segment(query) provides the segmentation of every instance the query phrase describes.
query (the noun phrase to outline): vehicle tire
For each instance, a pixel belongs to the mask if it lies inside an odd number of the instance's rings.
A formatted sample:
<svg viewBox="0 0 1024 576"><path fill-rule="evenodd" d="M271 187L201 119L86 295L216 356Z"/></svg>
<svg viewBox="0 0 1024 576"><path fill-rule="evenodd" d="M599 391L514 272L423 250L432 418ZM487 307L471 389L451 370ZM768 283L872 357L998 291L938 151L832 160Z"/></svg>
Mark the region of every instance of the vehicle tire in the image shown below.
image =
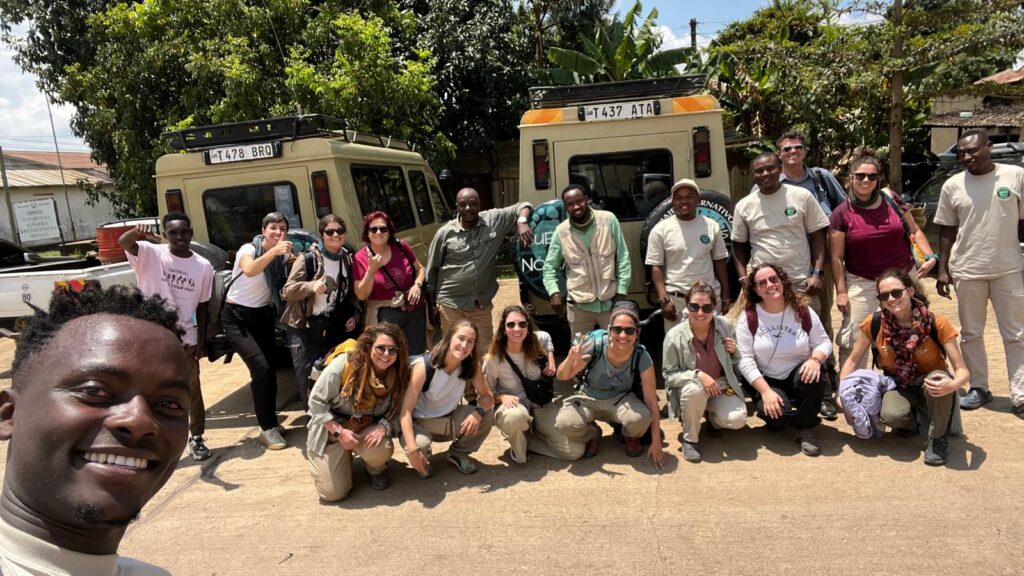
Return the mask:
<svg viewBox="0 0 1024 576"><path fill-rule="evenodd" d="M226 269L230 269L231 265L228 261L228 253L220 247L210 243L192 241L190 245L190 250L208 260L213 266L215 273Z"/></svg>
<svg viewBox="0 0 1024 576"><path fill-rule="evenodd" d="M540 204L533 209L529 222L530 227L534 235L534 242L528 249L515 242L514 247L514 260L521 287L546 301L550 296L544 287L542 278L544 262L551 239L558 224L567 218L561 198ZM564 292L565 280L564 274L560 271L558 275L559 286Z"/></svg>
<svg viewBox="0 0 1024 576"><path fill-rule="evenodd" d="M738 277L732 266L732 249L731 236L733 224L733 202L725 195L713 190L701 189L700 194L700 200L697 213L708 218L719 224L729 254L727 267L729 276L733 299L738 295L739 287ZM662 220L674 216L671 198L667 198L651 211L646 219L641 230L640 243L640 255L641 261L646 261L646 255L648 244L648 238L653 227ZM650 268L645 266L645 277L649 287L648 296L651 305L657 304L652 298L653 287L650 276Z"/></svg>

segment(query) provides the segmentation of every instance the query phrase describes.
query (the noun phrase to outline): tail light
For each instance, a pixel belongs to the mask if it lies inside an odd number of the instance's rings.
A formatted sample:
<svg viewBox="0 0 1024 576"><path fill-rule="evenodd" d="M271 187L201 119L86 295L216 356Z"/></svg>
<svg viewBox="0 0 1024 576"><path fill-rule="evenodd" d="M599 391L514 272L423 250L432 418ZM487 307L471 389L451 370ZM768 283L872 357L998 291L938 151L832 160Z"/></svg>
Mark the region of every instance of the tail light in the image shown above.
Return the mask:
<svg viewBox="0 0 1024 576"><path fill-rule="evenodd" d="M534 140L532 145L533 147L533 158L535 185L536 189L549 189L551 186L549 156L549 145L547 140Z"/></svg>
<svg viewBox="0 0 1024 576"><path fill-rule="evenodd" d="M710 176L712 172L711 151L710 142L710 132L707 126L695 127L693 133L693 147L694 175L698 178L704 178Z"/></svg>
<svg viewBox="0 0 1024 576"><path fill-rule="evenodd" d="M317 218L320 218L331 213L332 209L327 175L326 171L318 171L311 174L311 184L313 192Z"/></svg>
<svg viewBox="0 0 1024 576"><path fill-rule="evenodd" d="M180 189L170 189L165 192L165 198L168 212L184 212L182 193Z"/></svg>

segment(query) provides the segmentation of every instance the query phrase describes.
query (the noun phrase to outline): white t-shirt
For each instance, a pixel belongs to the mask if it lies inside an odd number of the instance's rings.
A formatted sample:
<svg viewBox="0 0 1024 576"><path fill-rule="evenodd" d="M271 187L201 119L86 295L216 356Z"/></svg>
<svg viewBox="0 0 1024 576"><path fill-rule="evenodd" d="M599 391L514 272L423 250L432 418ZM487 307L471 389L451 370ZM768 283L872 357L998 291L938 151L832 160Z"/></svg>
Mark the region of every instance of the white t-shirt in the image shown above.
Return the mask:
<svg viewBox="0 0 1024 576"><path fill-rule="evenodd" d="M776 313L768 313L757 303L758 326L756 335L751 335L745 314L741 314L736 325L736 337L740 358L738 366L744 378L752 383L761 375L783 380L795 368L808 360L815 351L820 351L827 357L831 354L832 345L814 309L807 308L811 319L811 329L809 333L803 330L799 317L795 310L788 306L782 312Z"/></svg>
<svg viewBox="0 0 1024 576"><path fill-rule="evenodd" d="M1019 247L1018 224L1024 217L1024 167L996 163L994 171L983 175L973 175L966 171L956 174L948 179L942 187L934 220L935 224L960 227L952 249L949 265L950 274L956 279L978 280L995 278L1024 269L1024 258Z"/></svg>
<svg viewBox="0 0 1024 576"><path fill-rule="evenodd" d="M270 290L266 281L266 277L262 271L257 275L250 277L241 272L240 263L243 255L248 255L255 258L255 246L251 243L246 243L237 252L232 272L233 281L228 291L226 298L228 302L252 308L258 308L270 305L272 302Z"/></svg>
<svg viewBox="0 0 1024 576"><path fill-rule="evenodd" d="M781 189L770 195L766 195L757 190L736 203L733 224L732 241L750 244L751 256L749 264L753 266L768 262L781 266L795 285L809 277L812 265L808 234L828 227L829 222L814 196L804 188L782 183Z"/></svg>
<svg viewBox="0 0 1024 576"><path fill-rule="evenodd" d="M128 259L136 274L138 288L148 296L160 296L172 303L178 313L180 326L185 332L183 340L184 344L193 345L197 344L197 327L195 313L198 306L209 301L211 297L214 271L210 261L194 253L189 258L180 258L171 254L169 245L137 241L138 255L134 257L130 252L126 252Z"/></svg>
<svg viewBox="0 0 1024 576"><path fill-rule="evenodd" d="M439 368L435 369L434 374L427 391L421 393L413 412L414 418L433 418L446 416L453 412L460 402L465 393L466 381L458 377L461 367L452 374L448 374L444 369ZM421 357L417 361L425 364L425 360Z"/></svg>
<svg viewBox="0 0 1024 576"><path fill-rule="evenodd" d="M713 261L728 258L728 253L719 225L704 216L698 215L693 219L686 222L674 216L661 221L650 231L646 261L647 265L663 267L666 287L671 292L688 292L695 281L702 280L713 286L717 292L720 286L714 273Z"/></svg>
<svg viewBox="0 0 1024 576"><path fill-rule="evenodd" d="M543 376L541 368L531 361L527 361L523 352L514 353L507 352L508 358L498 361L488 355L483 364L484 376L493 393L498 394L515 396L529 409L532 405L527 397L521 381L508 363L509 358L513 361L526 378L538 381ZM535 331L541 348L545 355L554 350L550 336L546 331Z"/></svg>
<svg viewBox="0 0 1024 576"><path fill-rule="evenodd" d="M0 572L5 576L168 576L169 572L156 566L114 554L106 555L94 555L81 553L62 548L21 531L0 520Z"/></svg>

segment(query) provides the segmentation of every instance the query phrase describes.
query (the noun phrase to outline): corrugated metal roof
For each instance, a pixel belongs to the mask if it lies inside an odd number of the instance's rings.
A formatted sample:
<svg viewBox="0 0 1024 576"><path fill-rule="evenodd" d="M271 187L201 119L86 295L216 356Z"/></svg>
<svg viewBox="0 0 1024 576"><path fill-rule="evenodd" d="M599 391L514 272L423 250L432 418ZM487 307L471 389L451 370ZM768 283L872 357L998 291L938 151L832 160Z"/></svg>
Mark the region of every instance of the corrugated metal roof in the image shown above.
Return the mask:
<svg viewBox="0 0 1024 576"><path fill-rule="evenodd" d="M1019 81L1024 80L1024 67L1017 69L1010 68L999 72L988 77L976 81L975 84L981 84L991 82L1002 84L1011 84Z"/></svg>
<svg viewBox="0 0 1024 576"><path fill-rule="evenodd" d="M76 169L106 171L105 165L94 163L89 152L60 152L60 164L65 170ZM4 156L18 158L54 167L59 166L56 152L40 151L29 151L4 149Z"/></svg>
<svg viewBox="0 0 1024 576"><path fill-rule="evenodd" d="M64 178L62 182L60 170L18 170L6 170L7 179L9 187L37 187L60 186L65 182L69 186L74 186L80 178L92 184L109 184L113 182L110 178L100 177L94 174L76 170L64 170Z"/></svg>

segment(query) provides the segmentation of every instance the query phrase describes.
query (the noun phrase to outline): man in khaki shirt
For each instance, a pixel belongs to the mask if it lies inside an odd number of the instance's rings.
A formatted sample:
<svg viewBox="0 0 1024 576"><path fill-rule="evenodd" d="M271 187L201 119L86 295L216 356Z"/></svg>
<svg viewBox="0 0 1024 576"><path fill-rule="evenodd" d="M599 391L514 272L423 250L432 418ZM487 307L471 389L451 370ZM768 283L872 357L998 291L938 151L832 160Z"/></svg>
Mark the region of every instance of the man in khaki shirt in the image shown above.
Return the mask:
<svg viewBox="0 0 1024 576"><path fill-rule="evenodd" d="M986 323L988 302L992 303L1004 348L1013 414L1024 419L1024 260L1019 243L1024 241L1024 167L994 163L991 158L991 142L985 130L968 130L957 142L958 158L967 171L952 176L943 184L934 221L941 226L937 289L940 295L948 297L950 283L955 288L961 329L961 345L965 363L971 374L970 390L960 399L962 409L976 409L992 400L988 379L988 366L983 334Z"/></svg>

